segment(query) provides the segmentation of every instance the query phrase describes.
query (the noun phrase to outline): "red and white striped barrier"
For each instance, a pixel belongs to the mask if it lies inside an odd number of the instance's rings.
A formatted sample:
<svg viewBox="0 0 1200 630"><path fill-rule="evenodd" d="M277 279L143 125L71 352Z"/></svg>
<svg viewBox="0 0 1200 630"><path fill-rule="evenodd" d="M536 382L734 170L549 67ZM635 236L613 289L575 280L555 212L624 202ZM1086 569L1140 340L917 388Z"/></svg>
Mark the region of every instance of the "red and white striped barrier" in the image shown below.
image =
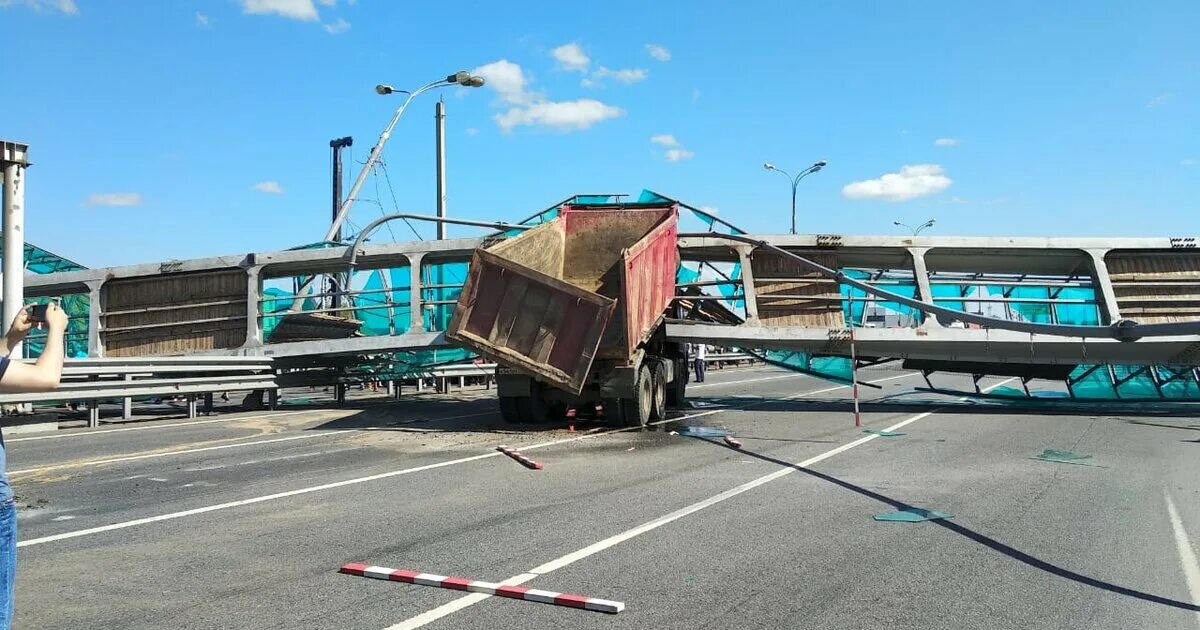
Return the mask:
<svg viewBox="0 0 1200 630"><path fill-rule="evenodd" d="M540 470L544 468L541 464L530 459L518 451L507 446L502 445L497 447L498 451L517 461L528 468L535 470Z"/></svg>
<svg viewBox="0 0 1200 630"><path fill-rule="evenodd" d="M472 592L583 609L614 614L621 612L624 608L624 603L615 601L508 585L402 570L356 563L349 563L340 568L341 573L379 579Z"/></svg>

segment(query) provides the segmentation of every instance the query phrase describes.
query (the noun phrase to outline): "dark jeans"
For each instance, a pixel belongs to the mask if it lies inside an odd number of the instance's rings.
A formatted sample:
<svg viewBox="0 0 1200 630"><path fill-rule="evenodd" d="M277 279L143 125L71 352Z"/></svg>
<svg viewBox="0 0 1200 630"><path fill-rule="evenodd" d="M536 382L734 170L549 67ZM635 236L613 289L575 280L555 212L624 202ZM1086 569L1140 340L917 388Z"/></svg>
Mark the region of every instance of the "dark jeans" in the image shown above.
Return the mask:
<svg viewBox="0 0 1200 630"><path fill-rule="evenodd" d="M14 598L14 585L16 568L17 522L17 514L13 499L9 499L0 503L0 630L8 630L11 626Z"/></svg>
<svg viewBox="0 0 1200 630"><path fill-rule="evenodd" d="M705 378L705 371L706 365L704 359L693 359L693 371L695 375L695 382L704 382Z"/></svg>

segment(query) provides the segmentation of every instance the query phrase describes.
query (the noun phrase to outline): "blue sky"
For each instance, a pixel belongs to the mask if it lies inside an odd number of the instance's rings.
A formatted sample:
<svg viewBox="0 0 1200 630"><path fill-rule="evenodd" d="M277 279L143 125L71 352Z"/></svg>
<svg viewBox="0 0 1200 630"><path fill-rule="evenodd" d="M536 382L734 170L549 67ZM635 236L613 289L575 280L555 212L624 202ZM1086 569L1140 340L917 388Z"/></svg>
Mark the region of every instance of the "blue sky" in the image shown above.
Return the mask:
<svg viewBox="0 0 1200 630"><path fill-rule="evenodd" d="M372 92L377 82L412 88L459 69L480 69L491 79L485 89L446 89L449 213L463 218L516 219L576 192L638 192L643 186L719 211L721 217L755 232L785 232L789 224L789 186L782 176L762 170L764 160L794 172L822 158L830 165L799 185L800 232L898 233L894 220L916 224L933 217L939 234L1088 235L1194 235L1200 229L1200 2L1135 3L791 2L416 3L375 0L179 0L168 2L77 0L0 0L0 33L7 50L0 104L0 136L32 145L27 192L27 239L92 267L274 249L319 240L329 219L329 139L352 134L355 159L362 161L400 100ZM385 151L390 180L370 178L351 217L360 226L386 211L434 212L433 93L413 102Z"/></svg>

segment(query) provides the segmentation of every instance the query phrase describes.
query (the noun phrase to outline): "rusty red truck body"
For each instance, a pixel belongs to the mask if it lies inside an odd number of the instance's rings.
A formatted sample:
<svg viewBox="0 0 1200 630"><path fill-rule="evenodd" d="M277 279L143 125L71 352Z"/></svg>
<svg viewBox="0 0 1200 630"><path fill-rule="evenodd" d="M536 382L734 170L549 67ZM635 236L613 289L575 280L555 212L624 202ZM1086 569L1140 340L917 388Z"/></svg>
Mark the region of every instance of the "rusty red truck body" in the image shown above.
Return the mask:
<svg viewBox="0 0 1200 630"><path fill-rule="evenodd" d="M603 403L606 417L631 426L662 417L666 406L682 399L686 372L682 349L661 339L661 323L674 297L677 260L678 207L672 202L646 204L566 205L556 219L473 253L468 277L447 332L448 338L498 363L497 388L503 416L510 421L543 421L562 414L568 406L594 402Z"/></svg>

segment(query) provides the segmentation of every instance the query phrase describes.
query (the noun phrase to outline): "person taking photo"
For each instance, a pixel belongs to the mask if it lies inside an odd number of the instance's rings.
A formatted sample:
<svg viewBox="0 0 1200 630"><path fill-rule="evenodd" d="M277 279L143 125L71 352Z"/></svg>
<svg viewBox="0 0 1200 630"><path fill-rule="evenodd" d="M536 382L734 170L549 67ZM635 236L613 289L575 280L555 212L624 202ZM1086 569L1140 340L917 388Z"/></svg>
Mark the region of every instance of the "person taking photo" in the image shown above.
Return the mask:
<svg viewBox="0 0 1200 630"><path fill-rule="evenodd" d="M59 387L64 357L64 338L68 320L66 313L53 302L42 307L29 306L19 312L5 336L3 345L0 349L0 393L17 393L50 391ZM13 492L7 478L5 452L2 433L0 433L0 630L8 630L11 626L16 564L17 518ZM9 355L24 340L35 325L46 327L48 332L42 353L34 364L11 361Z"/></svg>

